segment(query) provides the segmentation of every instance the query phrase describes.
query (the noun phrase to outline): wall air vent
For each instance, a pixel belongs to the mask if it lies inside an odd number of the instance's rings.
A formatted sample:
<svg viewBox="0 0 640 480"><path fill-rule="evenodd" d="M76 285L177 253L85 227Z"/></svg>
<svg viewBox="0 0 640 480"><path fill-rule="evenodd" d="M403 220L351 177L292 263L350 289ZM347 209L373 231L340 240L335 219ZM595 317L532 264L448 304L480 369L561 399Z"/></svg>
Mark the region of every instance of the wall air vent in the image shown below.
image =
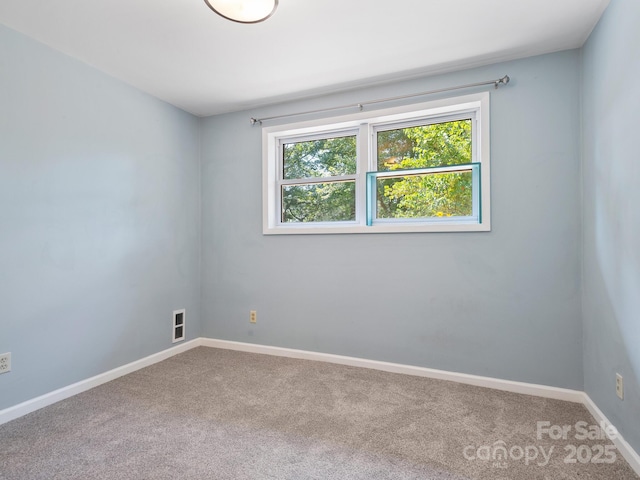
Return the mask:
<svg viewBox="0 0 640 480"><path fill-rule="evenodd" d="M185 330L186 310L184 309L173 311L172 322L172 342L175 343L181 341L185 339Z"/></svg>

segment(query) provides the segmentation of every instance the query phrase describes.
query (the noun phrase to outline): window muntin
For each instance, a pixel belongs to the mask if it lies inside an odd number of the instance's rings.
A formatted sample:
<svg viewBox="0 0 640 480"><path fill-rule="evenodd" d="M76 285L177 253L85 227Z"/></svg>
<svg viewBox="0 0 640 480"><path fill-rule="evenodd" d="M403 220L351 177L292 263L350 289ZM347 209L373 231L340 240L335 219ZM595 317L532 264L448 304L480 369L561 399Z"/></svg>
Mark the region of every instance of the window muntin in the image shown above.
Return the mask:
<svg viewBox="0 0 640 480"><path fill-rule="evenodd" d="M326 121L319 120L289 125L263 128L264 150L264 233L346 233L436 231L490 231L489 186L489 93L462 97L431 102L413 107L408 106L350 115Z"/></svg>

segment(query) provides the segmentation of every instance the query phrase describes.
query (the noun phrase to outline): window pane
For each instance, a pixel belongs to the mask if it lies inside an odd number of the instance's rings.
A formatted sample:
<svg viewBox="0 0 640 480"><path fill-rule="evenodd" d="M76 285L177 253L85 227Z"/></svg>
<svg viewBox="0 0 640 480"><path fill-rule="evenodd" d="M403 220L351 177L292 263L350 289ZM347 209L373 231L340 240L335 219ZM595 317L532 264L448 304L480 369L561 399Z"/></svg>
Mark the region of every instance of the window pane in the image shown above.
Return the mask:
<svg viewBox="0 0 640 480"><path fill-rule="evenodd" d="M346 181L344 182L333 182L298 185L288 185L282 187L282 222L316 222L349 221L355 220L355 181Z"/></svg>
<svg viewBox="0 0 640 480"><path fill-rule="evenodd" d="M283 148L283 178L287 179L324 177L348 175L356 174L357 165L356 144L356 135L351 136L322 139L310 141L293 143L284 143Z"/></svg>
<svg viewBox="0 0 640 480"><path fill-rule="evenodd" d="M377 132L377 165L378 171L386 171L402 169L423 168L472 163L472 123L470 119Z"/></svg>
<svg viewBox="0 0 640 480"><path fill-rule="evenodd" d="M376 186L377 192L377 218L412 218L473 216L472 183L472 172L470 170L450 173L439 173L378 178Z"/></svg>

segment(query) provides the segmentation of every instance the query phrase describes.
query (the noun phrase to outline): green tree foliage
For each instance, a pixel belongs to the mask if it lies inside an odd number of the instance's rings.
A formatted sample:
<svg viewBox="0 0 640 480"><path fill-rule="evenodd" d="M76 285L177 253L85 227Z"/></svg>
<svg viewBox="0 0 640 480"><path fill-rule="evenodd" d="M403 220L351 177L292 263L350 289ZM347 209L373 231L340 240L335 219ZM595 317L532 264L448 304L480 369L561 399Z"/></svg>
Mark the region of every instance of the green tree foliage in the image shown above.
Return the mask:
<svg viewBox="0 0 640 480"><path fill-rule="evenodd" d="M284 161L284 179L299 179L335 176L355 174L357 169L356 136L341 137L286 144L283 149Z"/></svg>
<svg viewBox="0 0 640 480"><path fill-rule="evenodd" d="M283 187L282 197L283 201L283 222L319 222L355 220L355 181L347 182L319 183Z"/></svg>
<svg viewBox="0 0 640 480"><path fill-rule="evenodd" d="M458 172L423 175L403 176L379 179L377 184L378 194L378 218L411 218L472 215L472 172ZM465 164L472 162L471 125L470 119L436 124L378 132L378 171L388 171Z"/></svg>

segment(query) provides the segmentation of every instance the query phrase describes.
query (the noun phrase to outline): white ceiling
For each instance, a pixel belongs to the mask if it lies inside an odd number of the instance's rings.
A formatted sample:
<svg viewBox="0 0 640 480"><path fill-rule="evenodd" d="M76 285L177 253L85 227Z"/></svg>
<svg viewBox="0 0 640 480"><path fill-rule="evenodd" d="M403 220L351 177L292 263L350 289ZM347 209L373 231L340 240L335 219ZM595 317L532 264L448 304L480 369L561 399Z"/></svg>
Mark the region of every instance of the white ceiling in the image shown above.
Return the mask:
<svg viewBox="0 0 640 480"><path fill-rule="evenodd" d="M274 16L264 23L248 25L230 22L218 16L208 8L203 0L0 0L0 22L172 104L197 115L204 116L361 85L421 74L458 69L582 46L610 0L282 0Z"/></svg>

